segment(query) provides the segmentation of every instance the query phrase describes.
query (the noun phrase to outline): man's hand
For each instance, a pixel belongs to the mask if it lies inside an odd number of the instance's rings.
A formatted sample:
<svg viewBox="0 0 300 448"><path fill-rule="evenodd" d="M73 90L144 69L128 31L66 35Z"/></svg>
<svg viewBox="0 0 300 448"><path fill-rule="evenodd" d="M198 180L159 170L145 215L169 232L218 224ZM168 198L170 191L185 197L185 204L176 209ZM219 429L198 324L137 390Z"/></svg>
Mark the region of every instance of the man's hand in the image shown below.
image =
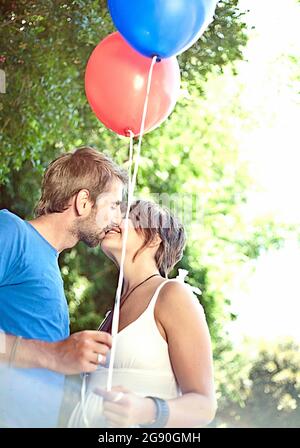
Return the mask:
<svg viewBox="0 0 300 448"><path fill-rule="evenodd" d="M49 364L48 369L53 370L68 375L77 374L83 372L94 372L99 364L105 364L106 360L106 355L112 344L112 337L109 333L98 331L83 331L81 332L75 333L65 340L52 344L52 353L49 353ZM100 363L98 355L102 356Z"/></svg>

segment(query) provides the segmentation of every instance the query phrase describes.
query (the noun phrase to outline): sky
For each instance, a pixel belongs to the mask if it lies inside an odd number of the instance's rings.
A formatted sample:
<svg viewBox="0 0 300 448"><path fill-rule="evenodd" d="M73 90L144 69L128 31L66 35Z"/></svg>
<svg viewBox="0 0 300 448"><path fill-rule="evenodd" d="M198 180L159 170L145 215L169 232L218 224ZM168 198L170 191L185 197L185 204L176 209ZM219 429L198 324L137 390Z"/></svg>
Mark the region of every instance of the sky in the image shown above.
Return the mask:
<svg viewBox="0 0 300 448"><path fill-rule="evenodd" d="M297 66L288 61L288 54L300 58L300 4L295 0L240 0L240 8L251 10L247 15L247 23L255 26L255 30L250 33L249 43L244 53L245 57L248 61L239 65L239 77L245 86L244 94L242 100L245 107L256 115L259 121L257 129L241 142L244 149L249 147L249 154L255 176L265 190L265 194L260 196L259 200L263 201L262 208L266 207L271 208L288 221L300 220L300 207L295 207L298 201L298 193L300 185L300 178L297 173L300 159L300 145L298 135L298 124L300 116L300 77L298 83L290 78L296 75Z"/></svg>
<svg viewBox="0 0 300 448"><path fill-rule="evenodd" d="M240 102L256 121L256 126L251 130L241 130L238 137L242 157L248 161L252 176L259 186L258 190L249 194L246 212L253 217L266 213L285 223L300 223L300 206L299 202L300 184L300 145L299 138L300 116L300 4L295 0L240 0L240 10L251 10L247 15L247 24L256 28L249 31L249 41L244 53L246 60L238 64L238 81L244 86ZM233 339L240 342L245 335L257 339L276 340L288 336L300 342L300 248L296 238L290 238L281 250L272 250L262 254L254 263L254 272L241 288L234 289L231 294L233 309L239 316L230 328ZM299 59L298 66L291 62L290 55Z"/></svg>

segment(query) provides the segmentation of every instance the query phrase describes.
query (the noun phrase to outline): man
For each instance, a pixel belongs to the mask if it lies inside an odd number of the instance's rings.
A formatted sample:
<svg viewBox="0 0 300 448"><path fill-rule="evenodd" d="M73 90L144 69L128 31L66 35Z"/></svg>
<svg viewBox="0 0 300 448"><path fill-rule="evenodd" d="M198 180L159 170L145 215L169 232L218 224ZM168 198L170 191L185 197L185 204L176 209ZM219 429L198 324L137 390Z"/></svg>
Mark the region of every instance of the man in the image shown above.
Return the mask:
<svg viewBox="0 0 300 448"><path fill-rule="evenodd" d="M0 420L8 427L51 427L56 426L63 390L64 375L95 371L99 363L105 363L105 356L111 345L111 336L107 333L95 331L83 331L69 336L69 320L68 309L58 262L59 255L63 250L74 247L81 240L90 247L96 247L111 227L119 225L122 218L120 208L126 175L116 164L107 157L90 147L82 147L71 153L64 154L51 163L45 173L42 185L42 195L36 209L36 218L30 221L25 221L7 210L0 210L0 330L2 331L0 357L1 366L0 379Z"/></svg>

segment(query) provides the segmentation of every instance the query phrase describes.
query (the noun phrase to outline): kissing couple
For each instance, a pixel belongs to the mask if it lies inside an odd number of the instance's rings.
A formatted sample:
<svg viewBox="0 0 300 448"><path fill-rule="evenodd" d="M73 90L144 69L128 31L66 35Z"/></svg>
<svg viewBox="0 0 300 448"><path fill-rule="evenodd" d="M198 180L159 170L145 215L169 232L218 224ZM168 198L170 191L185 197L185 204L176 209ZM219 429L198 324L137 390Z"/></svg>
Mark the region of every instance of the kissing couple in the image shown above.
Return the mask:
<svg viewBox="0 0 300 448"><path fill-rule="evenodd" d="M64 250L72 248L82 241L89 247L98 247L119 269L120 265L125 224L123 199L128 179L125 171L105 155L90 147L81 147L59 157L51 162L44 174L41 189L41 197L36 207L34 219L25 220L6 209L0 210L0 329L4 348L0 354L0 427L56 427L64 392L65 375L82 374L82 393L69 418L68 427L203 427L213 420L216 410L211 341L204 311L191 286L184 282L184 269L176 278L167 278L182 257L186 242L185 228L171 211L149 200L135 200L130 208L118 331L114 342L111 333L113 310L107 313L99 329L89 329L69 335L69 313L59 263L59 256ZM105 390L112 343L116 344L111 391ZM93 268L101 274L101 264Z"/></svg>

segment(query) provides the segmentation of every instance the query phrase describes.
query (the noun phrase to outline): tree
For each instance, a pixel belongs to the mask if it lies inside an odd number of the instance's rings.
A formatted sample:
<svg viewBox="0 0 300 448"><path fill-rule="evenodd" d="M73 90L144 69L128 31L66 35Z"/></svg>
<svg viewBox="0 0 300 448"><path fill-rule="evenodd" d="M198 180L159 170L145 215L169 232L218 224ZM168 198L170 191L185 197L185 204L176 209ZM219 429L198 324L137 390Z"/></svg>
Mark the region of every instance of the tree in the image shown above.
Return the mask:
<svg viewBox="0 0 300 448"><path fill-rule="evenodd" d="M237 377L236 373L230 382L235 394L239 395L242 401L232 400L232 396L224 394L221 406L214 426L268 428L294 428L299 427L300 415L300 401L299 396L300 386L299 365L300 357L298 344L290 340L271 343L262 342L255 350L257 353L253 360L243 354L239 354L240 362L243 367ZM249 350L249 342L245 344Z"/></svg>
<svg viewBox="0 0 300 448"><path fill-rule="evenodd" d="M0 175L0 182L7 185L5 193L15 197L17 193L11 182L11 172L22 171L22 180L28 171L39 176L46 164L60 152L77 146L86 141L97 146L101 150L109 147L109 152L121 162L126 158L126 152L119 139L100 125L91 111L84 94L84 72L88 57L96 44L114 29L104 0L84 1L42 0L38 2L21 0L17 2L4 0L0 7L1 22L0 29L0 68L5 69L7 81L7 93L0 96L2 115L0 130L0 154L1 158ZM246 41L243 24L237 6L237 0L231 1L226 0L219 3L216 19L205 36L190 50L180 57L183 78L197 86L196 76L200 73L204 78L213 66L220 69L229 62L241 57L241 47ZM27 206L22 213L31 211Z"/></svg>
<svg viewBox="0 0 300 448"><path fill-rule="evenodd" d="M188 248L180 266L191 270L190 281L203 290L202 301L205 307L215 345L219 352L224 348L224 319L235 317L230 313L230 298L226 292L226 286L241 264L249 257L257 256L261 247L279 243L280 237L274 235L275 230L272 223L245 223L239 211L245 201L245 192L251 183L246 170L238 161L238 144L233 137L231 116L235 116L241 124L245 118L238 102L238 97L230 103L221 99L224 93L220 76L227 65L234 72L233 62L242 57L242 46L246 43L245 26L235 1L219 1L214 22L198 43L179 57L182 74L182 96L172 116L156 131L144 137L142 160L137 189L140 195L147 196L164 192L193 200ZM1 64L7 75L7 93L0 96L2 115L0 139L0 207L9 208L24 217L31 217L34 205L39 196L42 172L49 162L60 153L86 143L94 145L122 164L127 160L128 142L109 131L95 118L85 98L83 81L86 62L93 48L105 36L114 29L104 1L22 1L16 2L4 1L0 9L2 21L0 26ZM97 250L89 250L80 245L59 257L71 312L72 331L84 328L95 328L113 300L117 275L115 267Z"/></svg>

